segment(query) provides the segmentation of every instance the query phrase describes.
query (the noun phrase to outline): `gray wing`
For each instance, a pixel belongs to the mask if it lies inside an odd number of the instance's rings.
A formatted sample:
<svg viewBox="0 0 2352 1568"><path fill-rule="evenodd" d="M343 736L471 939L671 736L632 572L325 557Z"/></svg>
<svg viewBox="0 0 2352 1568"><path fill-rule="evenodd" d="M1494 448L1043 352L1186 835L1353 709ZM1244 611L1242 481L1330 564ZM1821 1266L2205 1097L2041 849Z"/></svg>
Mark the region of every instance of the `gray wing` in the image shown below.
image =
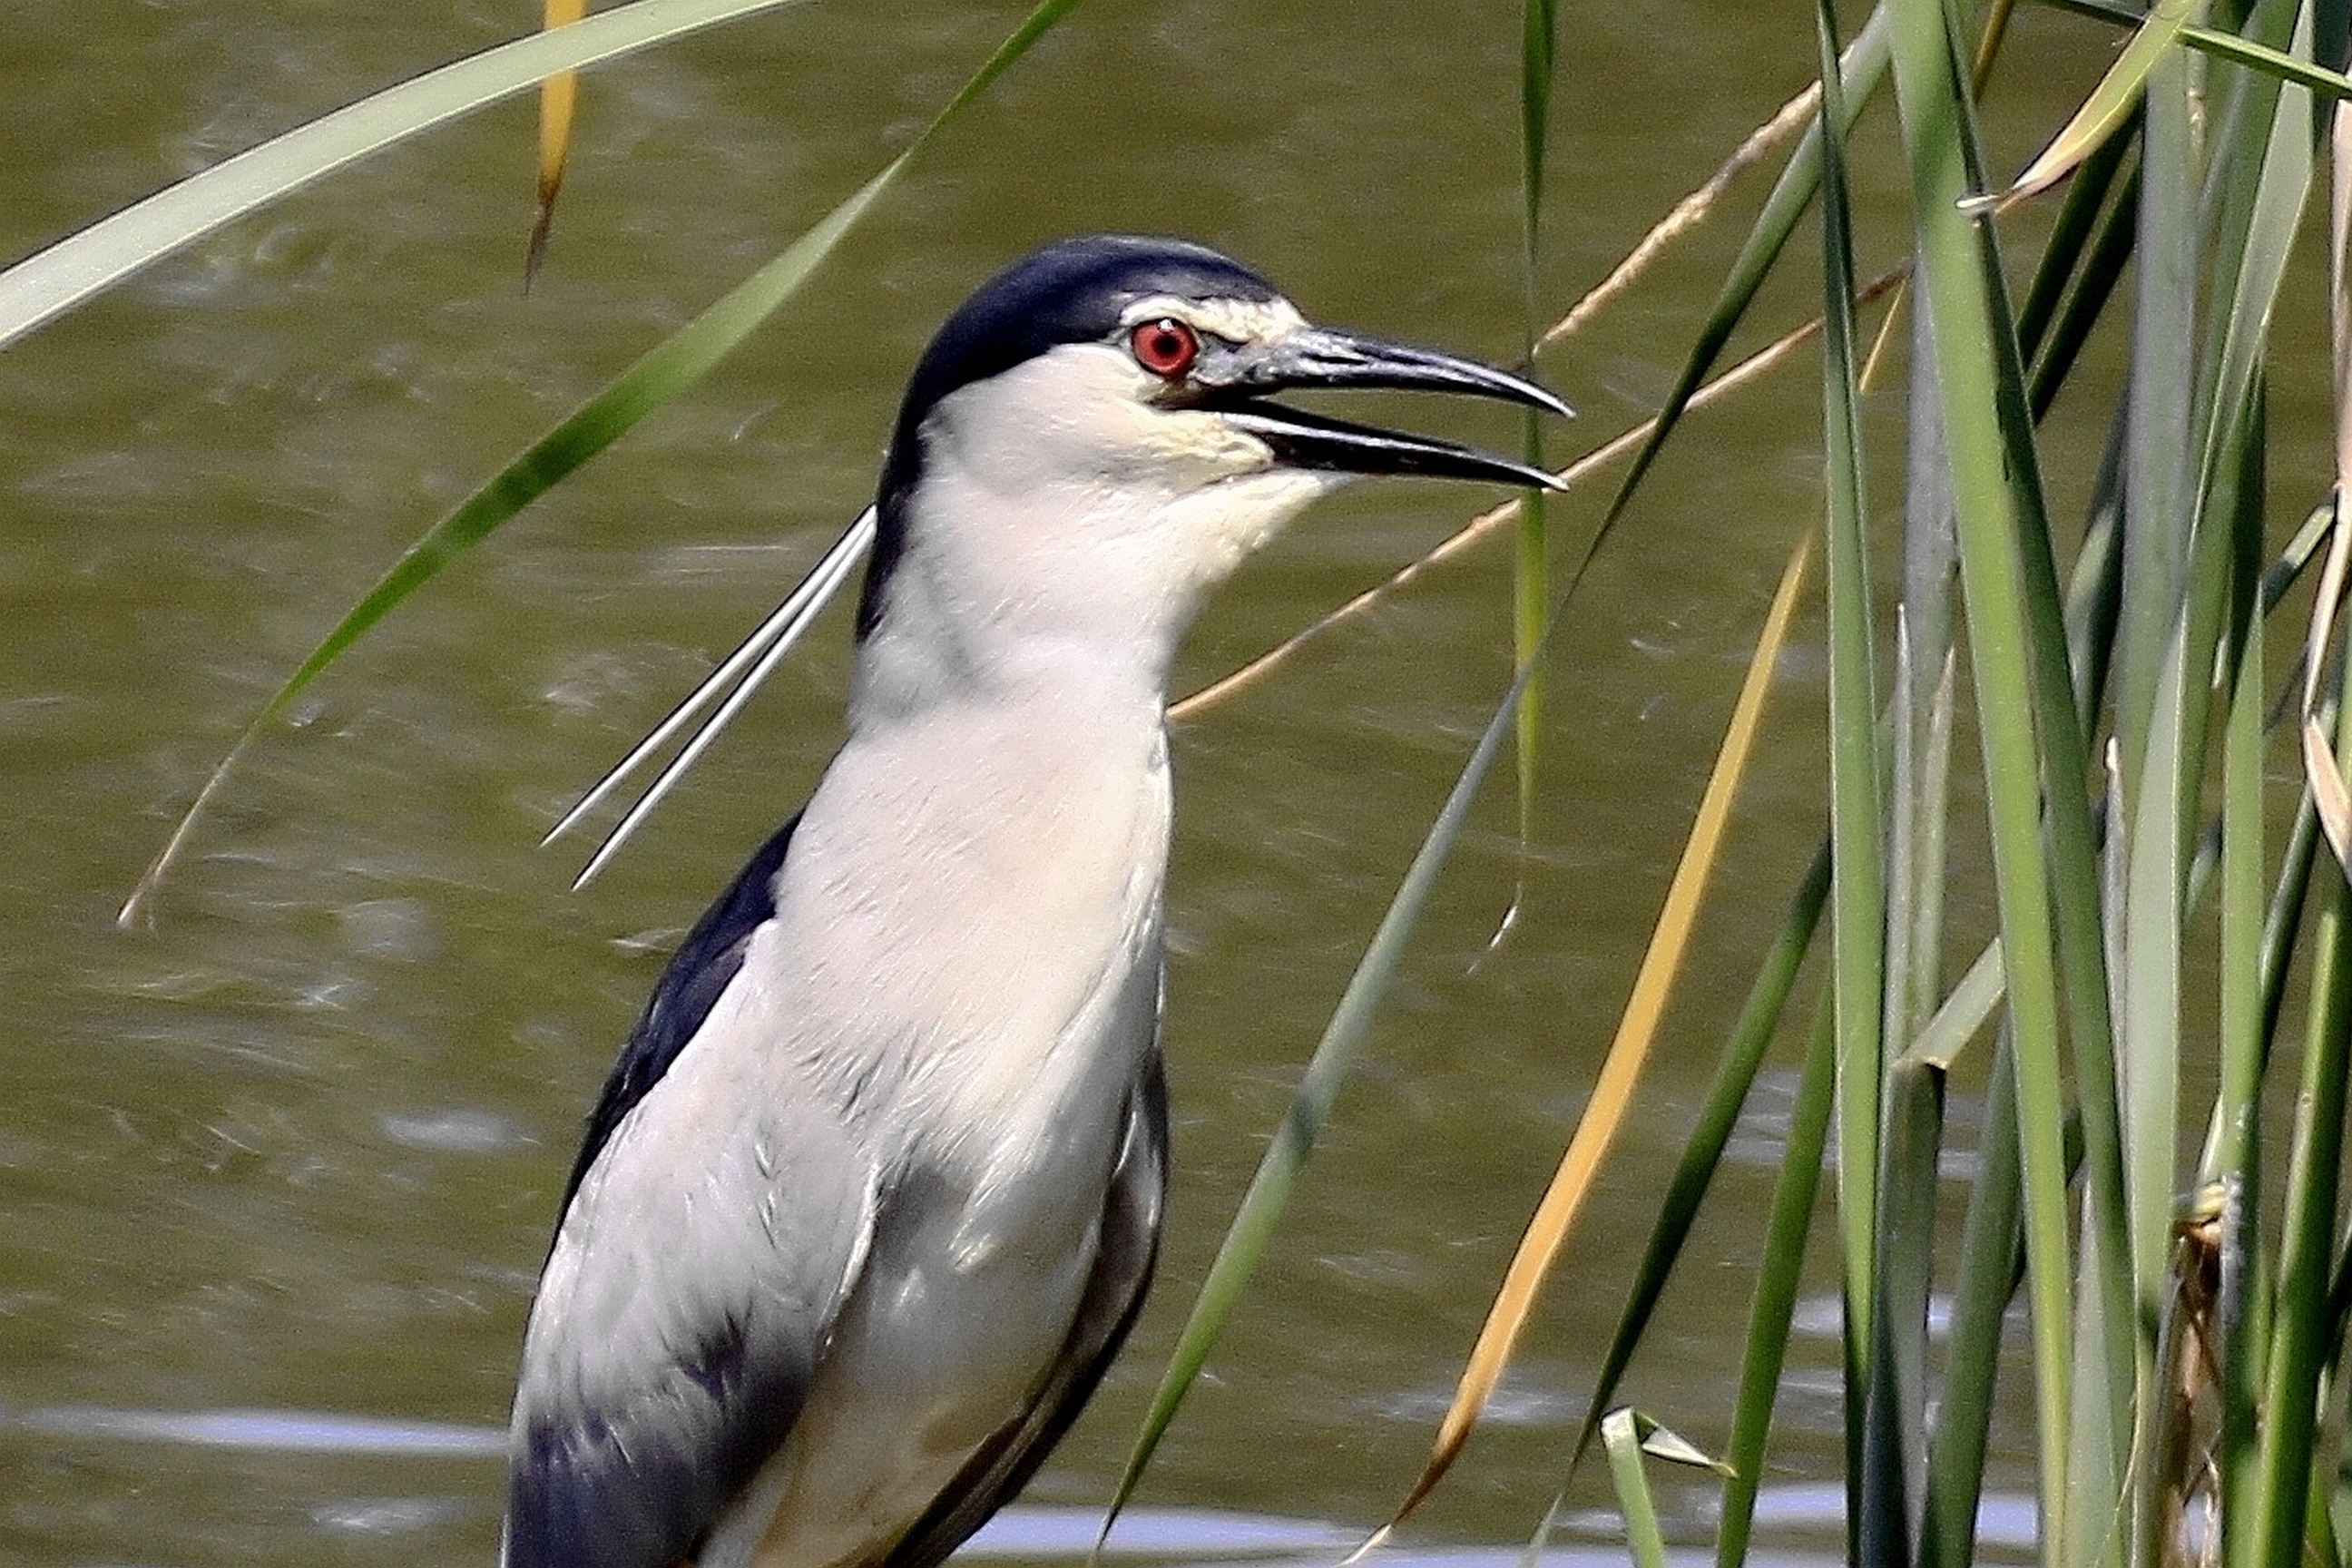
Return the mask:
<svg viewBox="0 0 2352 1568"><path fill-rule="evenodd" d="M623 1120L667 1072L740 971L752 934L775 914L775 882L801 818L797 812L754 853L725 891L710 905L675 952L631 1030L593 1110L559 1210L559 1219Z"/></svg>
<svg viewBox="0 0 2352 1568"><path fill-rule="evenodd" d="M848 1292L873 1227L873 1176L846 1128L823 1108L771 1102L726 1079L726 1062L715 1057L701 1071L662 1074L625 1112L579 1178L534 1302L510 1430L505 1568L665 1568L685 1557L798 1420L824 1338ZM725 1029L743 983L736 976L711 1007L712 1027ZM700 1042L688 1041L681 1055L690 1064Z"/></svg>
<svg viewBox="0 0 2352 1568"><path fill-rule="evenodd" d="M1162 1058L1155 1045L1128 1097L1121 1145L1101 1222L1097 1258L1068 1337L1031 1408L988 1439L908 1534L881 1561L880 1568L934 1568L1021 1489L1073 1424L1122 1345L1139 1310L1154 1268L1168 1177L1168 1105Z"/></svg>

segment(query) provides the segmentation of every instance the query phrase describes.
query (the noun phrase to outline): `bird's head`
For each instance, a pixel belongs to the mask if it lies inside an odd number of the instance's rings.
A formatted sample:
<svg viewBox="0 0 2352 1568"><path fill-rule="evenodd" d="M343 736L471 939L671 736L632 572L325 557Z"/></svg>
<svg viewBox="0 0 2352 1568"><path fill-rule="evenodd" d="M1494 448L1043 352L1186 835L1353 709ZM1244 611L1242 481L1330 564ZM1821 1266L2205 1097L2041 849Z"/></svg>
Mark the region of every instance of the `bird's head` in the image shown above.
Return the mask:
<svg viewBox="0 0 2352 1568"><path fill-rule="evenodd" d="M906 394L881 482L877 542L858 616L860 639L921 643L924 662L993 658L1004 635L1081 643L1096 637L1166 657L1202 595L1314 498L1357 476L1406 473L1523 485L1553 483L1542 471L1506 457L1443 439L1349 423L1269 401L1284 390L1409 388L1498 398L1567 416L1567 405L1524 377L1454 355L1313 324L1264 277L1204 246L1161 238L1096 235L1062 241L1026 256L982 285L944 324L919 362Z"/></svg>

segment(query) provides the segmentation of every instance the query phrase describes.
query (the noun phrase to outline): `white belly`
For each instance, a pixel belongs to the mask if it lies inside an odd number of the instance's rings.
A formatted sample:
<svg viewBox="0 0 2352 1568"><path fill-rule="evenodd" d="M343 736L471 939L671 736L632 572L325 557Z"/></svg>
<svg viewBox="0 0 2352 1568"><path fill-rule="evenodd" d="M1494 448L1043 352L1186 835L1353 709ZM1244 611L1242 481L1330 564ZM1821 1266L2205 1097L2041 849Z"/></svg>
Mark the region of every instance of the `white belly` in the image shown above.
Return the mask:
<svg viewBox="0 0 2352 1568"><path fill-rule="evenodd" d="M936 1176L916 1176L884 1211L866 1267L827 1344L805 1408L785 1444L725 1515L698 1561L699 1568L841 1568L873 1560L918 1520L989 1436L1025 1411L1062 1349L1096 1258L1097 1231L1124 1094L1108 1084L1084 1102L1111 1112L1098 1122L1060 1118L1062 1157L1055 1174L971 1194Z"/></svg>

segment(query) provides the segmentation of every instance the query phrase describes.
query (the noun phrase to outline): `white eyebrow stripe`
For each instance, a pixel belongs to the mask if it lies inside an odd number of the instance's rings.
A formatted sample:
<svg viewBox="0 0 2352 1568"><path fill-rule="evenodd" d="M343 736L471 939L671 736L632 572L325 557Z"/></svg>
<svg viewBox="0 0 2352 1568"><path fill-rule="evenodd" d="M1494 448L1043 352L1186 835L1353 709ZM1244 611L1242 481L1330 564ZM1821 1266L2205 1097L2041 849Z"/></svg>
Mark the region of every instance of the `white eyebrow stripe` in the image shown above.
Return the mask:
<svg viewBox="0 0 2352 1568"><path fill-rule="evenodd" d="M1272 342L1306 325L1305 317L1287 300L1197 300L1171 295L1154 295L1134 301L1120 315L1121 325L1126 328L1167 316L1184 321L1198 330L1234 342Z"/></svg>

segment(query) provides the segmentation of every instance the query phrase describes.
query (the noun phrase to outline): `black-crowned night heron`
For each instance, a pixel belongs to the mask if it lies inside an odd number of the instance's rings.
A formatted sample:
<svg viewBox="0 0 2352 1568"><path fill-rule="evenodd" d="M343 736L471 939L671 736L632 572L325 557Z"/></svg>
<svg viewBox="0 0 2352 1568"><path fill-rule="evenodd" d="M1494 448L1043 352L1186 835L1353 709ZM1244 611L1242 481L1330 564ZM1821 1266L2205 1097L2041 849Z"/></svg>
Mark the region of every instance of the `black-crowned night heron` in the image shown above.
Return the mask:
<svg viewBox="0 0 2352 1568"><path fill-rule="evenodd" d="M1163 710L1171 657L1203 595L1310 501L1358 474L1418 474L1549 484L1539 470L1475 448L1296 411L1263 400L1283 389L1413 388L1497 397L1565 414L1558 398L1519 376L1434 352L1313 326L1264 278L1213 250L1171 240L1095 236L1048 246L991 279L944 324L912 375L880 480L877 542L860 606L847 738L802 812L767 842L685 940L643 1012L593 1113L530 1319L512 1421L504 1563L519 1568L931 1568L1019 1489L1074 1419L1126 1335L1152 1272L1167 1172L1166 1099L1159 1047L1171 788Z"/></svg>

